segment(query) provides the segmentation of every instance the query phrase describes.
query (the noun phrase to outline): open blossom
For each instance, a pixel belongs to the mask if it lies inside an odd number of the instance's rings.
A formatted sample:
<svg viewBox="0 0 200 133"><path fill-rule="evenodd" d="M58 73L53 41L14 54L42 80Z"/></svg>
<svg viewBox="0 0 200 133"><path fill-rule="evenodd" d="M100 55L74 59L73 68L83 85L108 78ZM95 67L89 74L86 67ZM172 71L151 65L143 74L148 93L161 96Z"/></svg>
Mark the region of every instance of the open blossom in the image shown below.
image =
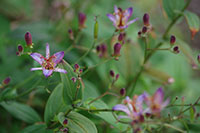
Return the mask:
<svg viewBox="0 0 200 133"><path fill-rule="evenodd" d="M125 112L126 114L126 116L119 116L119 120L121 118L128 118L134 121L142 122L144 120L143 111L144 113L143 108L143 102L145 98L145 95L141 94L143 95L137 96L136 95L132 98L134 99L131 99L127 96L125 100L124 99L124 104L117 104L117 105L113 107L113 110Z"/></svg>
<svg viewBox="0 0 200 133"><path fill-rule="evenodd" d="M130 17L131 17L133 12L133 8L129 8L125 10L121 10L123 9L116 7L118 6L114 6L114 13L112 14L107 14L107 16L113 23L113 25L117 28L115 29L122 30L126 28L131 24L138 20L138 18L134 19L130 21L128 21Z"/></svg>
<svg viewBox="0 0 200 133"><path fill-rule="evenodd" d="M58 68L56 67L58 63L62 60L64 56L64 52L63 51L55 53L55 54L50 57L50 53L49 44L46 44L46 57L43 57L41 54L37 53L31 53L31 55L29 55L43 67L35 68L31 68L31 71L39 70L43 70L43 75L44 73L45 77L48 77L54 72L52 71L56 72L67 73L67 71L63 69Z"/></svg>
<svg viewBox="0 0 200 133"><path fill-rule="evenodd" d="M151 113L155 115L160 115L161 110L167 106L169 102L169 100L168 98L165 102L164 99L164 93L162 88L158 88L156 92L155 92L153 96L149 96L149 95L145 93L144 95L147 95L144 97L146 97L145 99L146 103L148 106L149 107L146 112Z"/></svg>

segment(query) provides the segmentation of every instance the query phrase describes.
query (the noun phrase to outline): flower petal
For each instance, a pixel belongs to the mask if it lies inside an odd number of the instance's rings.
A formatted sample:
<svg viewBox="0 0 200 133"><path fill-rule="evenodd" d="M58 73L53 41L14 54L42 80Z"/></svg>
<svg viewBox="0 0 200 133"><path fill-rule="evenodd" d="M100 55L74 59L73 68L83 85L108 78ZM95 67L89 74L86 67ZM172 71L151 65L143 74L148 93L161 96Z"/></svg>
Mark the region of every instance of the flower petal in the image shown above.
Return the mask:
<svg viewBox="0 0 200 133"><path fill-rule="evenodd" d="M57 64L63 59L64 55L64 51L60 51L62 52L58 52L53 55L55 58L53 58L53 62L56 64Z"/></svg>
<svg viewBox="0 0 200 133"><path fill-rule="evenodd" d="M30 56L41 65L42 65L42 64L44 60L44 58L41 54L37 53L31 53Z"/></svg>
<svg viewBox="0 0 200 133"><path fill-rule="evenodd" d="M66 70L58 68L55 68L54 71L56 72L65 73L66 75L67 71Z"/></svg>
<svg viewBox="0 0 200 133"><path fill-rule="evenodd" d="M115 4L114 9L115 14L117 14L119 10L118 9L118 8Z"/></svg>
<svg viewBox="0 0 200 133"><path fill-rule="evenodd" d="M111 109L124 112L129 116L131 115L131 113L128 108L128 107L122 104L118 104L116 105Z"/></svg>
<svg viewBox="0 0 200 133"><path fill-rule="evenodd" d="M168 98L166 101L162 103L161 107L162 109L166 107L169 103L170 101Z"/></svg>
<svg viewBox="0 0 200 133"><path fill-rule="evenodd" d="M163 101L164 95L163 89L162 88L158 88L154 95L153 94L153 99L154 103L161 105Z"/></svg>
<svg viewBox="0 0 200 133"><path fill-rule="evenodd" d="M46 58L49 59L50 55L50 50L48 42L46 45Z"/></svg>
<svg viewBox="0 0 200 133"><path fill-rule="evenodd" d="M127 23L127 25L129 25L133 23L138 20L140 19L138 18L136 18L132 20Z"/></svg>
<svg viewBox="0 0 200 133"><path fill-rule="evenodd" d="M127 9L126 10L127 15L126 13L127 17L128 15L128 19L132 16L133 10L133 8L131 7Z"/></svg>
<svg viewBox="0 0 200 133"><path fill-rule="evenodd" d="M53 70L48 70L43 68L43 75L44 73L45 77L49 77L53 72Z"/></svg>
<svg viewBox="0 0 200 133"><path fill-rule="evenodd" d="M30 69L31 71L42 70L42 67L38 67L40 68L32 68Z"/></svg>
<svg viewBox="0 0 200 133"><path fill-rule="evenodd" d="M116 23L116 21L115 16L111 14L107 14L107 16L115 25Z"/></svg>

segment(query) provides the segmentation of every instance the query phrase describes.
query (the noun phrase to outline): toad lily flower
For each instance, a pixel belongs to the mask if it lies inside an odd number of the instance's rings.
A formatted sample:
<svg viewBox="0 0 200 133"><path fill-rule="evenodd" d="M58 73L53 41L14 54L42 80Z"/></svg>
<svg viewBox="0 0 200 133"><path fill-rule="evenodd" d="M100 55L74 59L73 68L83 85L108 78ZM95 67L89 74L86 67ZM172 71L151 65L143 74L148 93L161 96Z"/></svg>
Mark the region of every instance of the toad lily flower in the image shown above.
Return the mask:
<svg viewBox="0 0 200 133"><path fill-rule="evenodd" d="M43 67L35 68L31 68L31 71L39 70L43 70L43 75L44 73L45 77L48 77L54 72L52 71L56 72L67 73L67 71L63 69L61 69L56 67L58 63L62 60L64 56L64 52L63 51L55 53L55 54L50 57L50 53L49 44L46 44L46 58L41 55L42 54L36 53L31 53L31 55L29 55Z"/></svg>
<svg viewBox="0 0 200 133"><path fill-rule="evenodd" d="M145 94L146 96L145 100L147 105L148 105L149 108L147 110L148 113L153 113L151 114L157 115L159 116L162 109L166 107L168 105L169 101L169 99L167 99L167 100L163 102L164 97L164 93L162 88L158 88L156 92L155 92L153 96L148 96L148 94Z"/></svg>
<svg viewBox="0 0 200 133"><path fill-rule="evenodd" d="M113 23L113 24L116 28L116 29L120 30L124 30L126 28L131 24L138 20L138 18L132 20L128 22L129 18L131 17L133 12L133 8L129 8L123 11L122 9L117 7L118 6L114 6L114 13L112 14L107 14L107 16Z"/></svg>
<svg viewBox="0 0 200 133"><path fill-rule="evenodd" d="M136 95L132 98L134 99L132 100L127 96L125 100L124 99L124 104L119 104L113 107L113 110L125 112L128 115L124 116L120 116L118 117L119 119L124 118L128 118L134 121L141 122L145 121L144 120L143 111L143 102L145 98L145 95L141 94L143 95L137 96Z"/></svg>

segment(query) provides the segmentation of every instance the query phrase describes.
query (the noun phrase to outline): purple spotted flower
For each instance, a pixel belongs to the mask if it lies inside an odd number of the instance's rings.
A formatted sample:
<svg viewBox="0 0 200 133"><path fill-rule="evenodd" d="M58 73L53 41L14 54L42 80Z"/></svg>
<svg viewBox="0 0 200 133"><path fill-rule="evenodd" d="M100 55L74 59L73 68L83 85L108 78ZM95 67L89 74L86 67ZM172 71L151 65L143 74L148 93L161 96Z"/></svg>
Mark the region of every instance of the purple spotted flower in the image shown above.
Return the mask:
<svg viewBox="0 0 200 133"><path fill-rule="evenodd" d="M46 57L43 57L41 54L37 53L31 53L31 55L29 55L43 67L35 68L31 68L31 71L39 70L43 70L43 75L44 73L45 77L48 77L54 72L52 71L56 72L67 73L67 71L63 69L61 69L57 67L56 67L58 63L62 60L64 56L64 52L63 51L55 53L55 54L50 57L50 52L49 45L47 42L46 47Z"/></svg>
<svg viewBox="0 0 200 133"><path fill-rule="evenodd" d="M113 23L113 24L116 28L116 29L120 30L124 30L126 28L131 24L138 20L138 18L134 19L130 21L128 21L130 17L131 17L133 12L133 8L131 7L125 10L121 10L123 9L116 7L118 6L114 6L114 13L112 14L107 14L107 16Z"/></svg>
<svg viewBox="0 0 200 133"><path fill-rule="evenodd" d="M137 96L136 95L132 98L134 99L131 99L127 96L125 100L124 99L124 104L119 104L113 107L113 110L125 112L126 114L127 115L123 115L119 116L119 119L124 118L128 118L132 120L133 121L142 122L144 121L143 108L143 102L145 99L145 95L141 94L143 95Z"/></svg>
<svg viewBox="0 0 200 133"><path fill-rule="evenodd" d="M147 112L155 115L160 115L161 110L167 106L169 102L169 100L168 98L165 102L164 99L164 93L162 88L158 88L156 92L155 92L153 96L149 96L148 94L145 94L146 99L145 97L146 105L147 103L148 107Z"/></svg>

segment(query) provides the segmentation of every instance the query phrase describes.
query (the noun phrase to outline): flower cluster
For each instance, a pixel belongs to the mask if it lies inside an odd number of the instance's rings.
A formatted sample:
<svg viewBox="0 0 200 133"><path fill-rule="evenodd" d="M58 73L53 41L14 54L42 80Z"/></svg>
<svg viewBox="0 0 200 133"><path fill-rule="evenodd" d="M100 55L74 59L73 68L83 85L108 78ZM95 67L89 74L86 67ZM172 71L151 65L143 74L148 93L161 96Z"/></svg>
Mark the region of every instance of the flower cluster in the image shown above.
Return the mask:
<svg viewBox="0 0 200 133"><path fill-rule="evenodd" d="M162 88L158 88L156 92L155 92L153 96L151 96L148 94L146 92L138 96L136 95L131 99L127 96L123 102L123 104L118 104L113 107L113 110L117 111L121 111L126 113L126 115L122 115L118 116L119 119L126 118L131 119L131 121L130 123L134 126L135 124L144 122L147 115L155 116L159 117L162 110L168 105L169 101L169 99L165 101L164 100L164 93ZM146 103L147 108L144 109L144 103Z"/></svg>

